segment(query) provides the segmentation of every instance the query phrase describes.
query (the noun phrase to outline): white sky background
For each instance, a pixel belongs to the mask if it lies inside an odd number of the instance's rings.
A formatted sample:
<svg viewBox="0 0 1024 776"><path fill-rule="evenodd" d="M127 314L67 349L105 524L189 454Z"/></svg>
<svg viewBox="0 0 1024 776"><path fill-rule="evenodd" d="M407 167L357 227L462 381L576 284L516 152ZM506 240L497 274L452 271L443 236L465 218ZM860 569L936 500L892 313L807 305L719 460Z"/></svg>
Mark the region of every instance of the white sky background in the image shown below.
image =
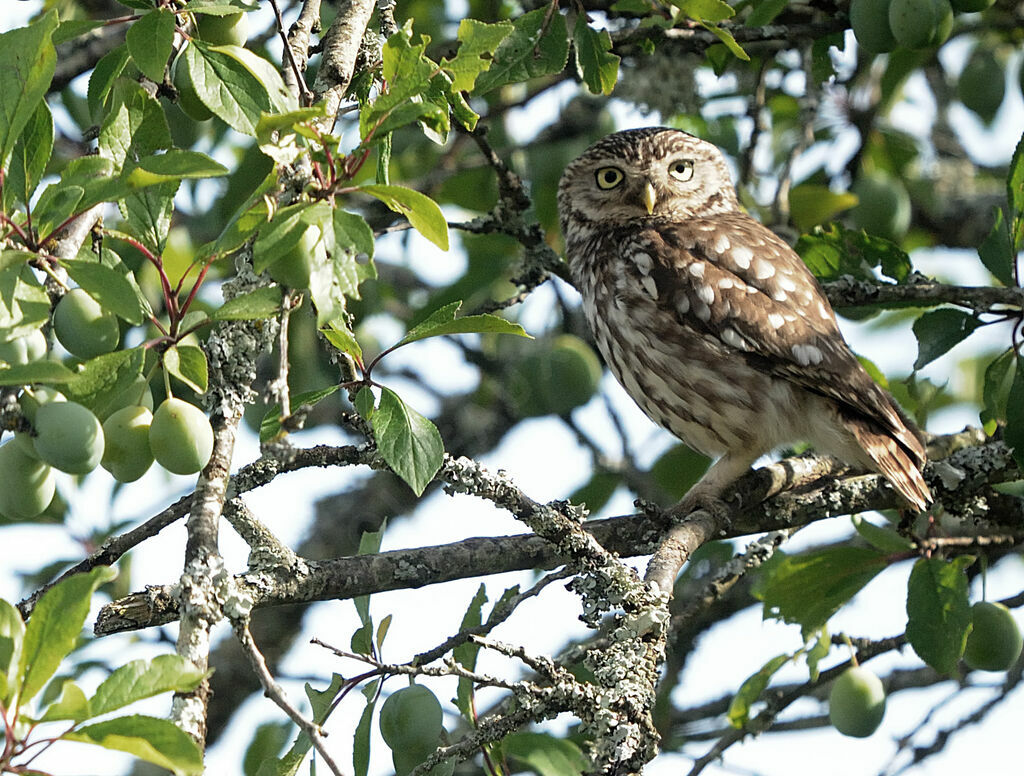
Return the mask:
<svg viewBox="0 0 1024 776"><path fill-rule="evenodd" d="M724 767L710 766L708 774L863 776L878 773L893 754L893 740L905 734L956 687L950 682L934 689L902 693L892 700L882 729L869 740L848 739L829 729L808 733L766 736L729 749ZM138 521L156 512L191 487L194 478L174 478L155 467L141 482L122 490L109 513L93 505L108 505L113 483L102 471L89 477L73 505L70 528L17 526L0 531L6 564L0 572L0 596L16 601L22 593L17 573L34 571L52 560L79 558L84 550L70 535L85 536L91 528L122 519ZM752 609L704 636L677 691L686 705L712 699L731 691L772 656L798 648L799 629L760 621L760 612ZM491 470L504 469L533 499L562 498L587 479L590 457L559 422L540 419L522 422L483 461ZM384 648L387 661L402 662L455 632L479 579L373 596L371 609L377 621L389 612L395 616ZM399 521L385 535L384 550L438 544L473 536L522 532L522 526L507 514L473 498L437 495L425 500L412 518ZM1020 772L1015 737L1024 709L1019 692L980 726L957 734L940 757L913 772L921 775L981 771L997 776ZM262 489L250 503L282 540L293 545L304 535L317 498L336 492L363 472L320 469L290 474ZM536 652L553 653L573 634L583 635L577 599L556 582L539 599L528 602L492 637L519 643ZM885 637L903 631L903 594L909 563L887 570L833 620L832 631ZM1007 161L1024 120L1019 90L1011 88L994 128L986 131L968 111L955 107L950 118L968 139L967 148L977 162L991 164ZM133 588L177 580L186 536L181 522L132 552ZM240 711L231 729L209 753L209 774L239 775L241 754L258 722L283 718L270 701L254 695ZM907 368L917 347L909 327L878 337L870 327L843 322L843 328L855 350L875 361L887 373ZM60 745L38 765L63 776L124 772L129 758L81 745ZM325 686L332 671L353 675L359 666L339 663L301 639L282 667L292 700L302 699L301 680L319 678ZM632 446L647 464L673 441L649 422L610 377L604 384L630 433ZM394 358L416 366L429 356L448 390L465 390L476 378L446 343L426 343L400 351ZM917 251L912 258L918 270L959 282L978 284L989 282L975 255L968 252ZM306 633L346 648L358 623L352 603L346 601L318 604L307 618ZM456 251L445 255L415 236L414 267L435 283L458 276L464 260ZM351 732L362 709L362 696L354 692L332 717L328 729L340 763L350 764ZM169 651L171 647L120 635L88 647L90 656L117 661ZM910 132L924 133L934 111L920 85L912 82L894 120ZM983 333L994 346L1006 340L989 328L924 370L933 380L960 379L949 371L960 355L981 345ZM996 599L1021 591L1021 565L1010 558L989 576L989 598ZM812 525L786 546L793 551L849 533L847 518ZM543 287L523 307L523 324L535 333L544 327L554 303L551 288ZM575 414L603 444L614 450L618 440L597 400ZM978 690L936 714L934 729L947 727L972 710L984 691ZM224 554L232 570L243 570L248 549L226 526L221 533ZM972 411L953 410L938 414L930 430L947 432L978 421ZM685 773L691 761L678 755L662 755L646 769L651 776ZM535 576L524 572L485 579L491 603L511 584L531 585ZM515 678L519 667L483 651L479 670ZM246 429L236 451L236 467L258 457L258 441ZM296 436L297 444L338 443L342 438L332 429L315 429ZM37 3L6 3L3 30L18 25ZM372 774L390 772L390 754L375 733ZM888 655L870 664L882 674L892 665L920 665L908 649L905 655ZM968 52L954 43L943 50L943 63L955 71ZM430 412L430 399L422 392L395 386L420 411ZM621 127L658 123L617 106ZM620 493L606 509L607 515L631 512L630 499ZM430 683L442 700L454 694L454 680ZM166 714L166 697L145 703L141 713ZM782 681L805 679L806 669L789 667L778 676ZM782 718L820 711L806 700ZM531 113L556 110L564 92ZM401 260L396 251L382 244L380 257ZM97 685L103 674L93 670L82 683ZM711 746L704 741L688 751L699 757ZM825 666L846 659L837 649ZM521 126L536 126L536 119L523 115ZM404 685L394 678L386 686L390 692ZM1001 674L974 674L998 682ZM928 732L917 743L930 743Z"/></svg>

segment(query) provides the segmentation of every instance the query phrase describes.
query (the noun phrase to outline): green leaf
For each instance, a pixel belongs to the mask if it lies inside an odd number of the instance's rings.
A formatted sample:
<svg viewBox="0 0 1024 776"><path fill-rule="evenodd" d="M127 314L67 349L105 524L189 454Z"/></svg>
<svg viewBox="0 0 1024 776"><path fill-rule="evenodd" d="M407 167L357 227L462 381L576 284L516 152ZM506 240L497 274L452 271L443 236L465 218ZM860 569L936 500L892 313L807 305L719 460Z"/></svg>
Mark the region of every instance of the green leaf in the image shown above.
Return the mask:
<svg viewBox="0 0 1024 776"><path fill-rule="evenodd" d="M511 334L523 337L532 338L520 325L491 314L474 315L457 318L456 315L461 306L461 300L446 305L432 313L424 320L412 328L394 347L400 347L425 338L456 334L479 333Z"/></svg>
<svg viewBox="0 0 1024 776"><path fill-rule="evenodd" d="M10 709L10 700L20 678L19 667L25 628L19 611L6 600L0 599L0 706Z"/></svg>
<svg viewBox="0 0 1024 776"><path fill-rule="evenodd" d="M963 653L971 621L971 609L968 597L968 581L964 570L976 560L969 556L961 556L949 561L939 558L921 558L914 565L908 583L906 608L908 616L906 632L907 640L920 658L941 674L951 676L956 673L958 662Z"/></svg>
<svg viewBox="0 0 1024 776"><path fill-rule="evenodd" d="M158 656L149 661L140 659L131 661L119 667L102 682L90 700L90 716L99 716L141 700L166 692L189 692L195 689L207 674L179 655L168 654Z"/></svg>
<svg viewBox="0 0 1024 776"><path fill-rule="evenodd" d="M1024 467L1024 358L1017 357L1015 373L1007 401L1006 418L1007 423L1004 432L1004 441L1013 448L1013 456L1018 465Z"/></svg>
<svg viewBox="0 0 1024 776"><path fill-rule="evenodd" d="M0 368L0 386L19 386L37 384L57 385L71 381L76 378L76 374L59 362L45 360L22 365Z"/></svg>
<svg viewBox="0 0 1024 776"><path fill-rule="evenodd" d="M373 414L376 408L376 399L372 390L369 386L363 386L357 393L354 402L354 406L361 417L365 420L371 420Z"/></svg>
<svg viewBox="0 0 1024 776"><path fill-rule="evenodd" d="M913 366L914 370L918 370L945 353L968 337L976 329L981 325L981 321L971 313L954 308L942 308L923 313L915 322L912 327L918 341L918 355Z"/></svg>
<svg viewBox="0 0 1024 776"><path fill-rule="evenodd" d="M215 310L211 315L211 319L216 321L239 320L263 320L276 316L281 308L281 289L277 287L262 287L247 293L234 297Z"/></svg>
<svg viewBox="0 0 1024 776"><path fill-rule="evenodd" d="M266 442L277 436L281 429L281 405L274 405L263 417L260 427L260 442ZM339 390L340 385L336 384L323 389L295 394L291 394L290 401L292 411L303 405L308 405L312 406Z"/></svg>
<svg viewBox="0 0 1024 776"><path fill-rule="evenodd" d="M360 113L360 135L365 141L372 134L376 139L397 128L422 119L433 125L435 131L446 132L448 128L448 113L434 103L422 99L438 66L424 54L425 48L430 39L422 35L418 44L412 44L412 19L408 19L404 27L389 37L382 49L382 76L387 85L387 91L380 94L374 101L363 108Z"/></svg>
<svg viewBox="0 0 1024 776"><path fill-rule="evenodd" d="M353 653L364 655L371 655L373 646L372 637L372 621L359 627L352 635L350 642L350 648ZM363 597L368 599L368 595Z"/></svg>
<svg viewBox="0 0 1024 776"><path fill-rule="evenodd" d="M140 759L170 770L177 776L200 776L203 772L202 753L193 738L168 720L140 715L132 715L108 720L67 732L63 735L63 739L98 745L107 749L126 752Z"/></svg>
<svg viewBox="0 0 1024 776"><path fill-rule="evenodd" d="M342 320L333 320L328 322L327 326L320 330L326 339L338 350L351 356L357 365L363 365L363 356L361 348L348 324Z"/></svg>
<svg viewBox="0 0 1024 776"><path fill-rule="evenodd" d="M503 40L494 52L491 67L476 79L474 94L479 96L506 84L522 82L534 78L561 72L565 67L568 57L568 33L564 17L559 13L549 13L548 7L542 7L514 19L512 32Z"/></svg>
<svg viewBox="0 0 1024 776"><path fill-rule="evenodd" d="M254 270L258 273L262 272L293 249L299 242L306 230L312 225L318 225L330 217L329 208L324 204L298 203L283 208L276 212L271 220L260 228L253 248L254 254Z"/></svg>
<svg viewBox="0 0 1024 776"><path fill-rule="evenodd" d="M571 740L556 737L545 733L517 732L506 736L501 743L501 750L503 754L518 761L541 776L579 776L588 770L589 762L577 745Z"/></svg>
<svg viewBox="0 0 1024 776"><path fill-rule="evenodd" d="M410 408L390 389L383 388L379 405L371 417L374 436L381 456L394 472L410 486L416 495L420 496L431 481L443 462L444 446L436 426L426 418Z"/></svg>
<svg viewBox="0 0 1024 776"><path fill-rule="evenodd" d="M90 76L87 91L87 101L90 113L94 120L98 121L102 118L104 106L117 78L124 69L130 58L130 54L126 45L122 45L113 49L100 58Z"/></svg>
<svg viewBox="0 0 1024 776"><path fill-rule="evenodd" d="M0 81L0 168L6 173L11 155L18 139L47 92L55 71L56 53L50 37L58 25L57 13L51 10L28 26L11 30L0 35L0 72L4 73Z"/></svg>
<svg viewBox="0 0 1024 776"><path fill-rule="evenodd" d="M836 279L842 275L849 274L859 279L876 280L872 268L882 265L885 274L899 281L906 277L911 268L908 255L897 245L882 238L870 235L862 231L848 229L837 223L832 223L825 227L816 227L811 233L801 236L797 242L795 249L818 279Z"/></svg>
<svg viewBox="0 0 1024 776"><path fill-rule="evenodd" d="M119 207L127 223L127 231L131 234L156 255L160 255L164 252L174 210L173 205L174 198L180 186L180 181L173 180L165 183L130 191L119 203Z"/></svg>
<svg viewBox="0 0 1024 776"><path fill-rule="evenodd" d="M824 626L835 613L887 566L886 556L872 549L855 547L834 547L797 555L776 555L776 560L763 568L757 595L764 603L764 616L800 624L805 637Z"/></svg>
<svg viewBox="0 0 1024 776"><path fill-rule="evenodd" d="M111 99L111 106L103 121L98 140L99 156L112 161L114 171L119 172L126 167L131 167L134 160L151 155L171 147L172 141L164 110L160 103L139 84L125 79L120 79L115 82ZM131 190L122 182L126 194ZM141 181L137 185L143 185Z"/></svg>
<svg viewBox="0 0 1024 776"><path fill-rule="evenodd" d="M363 531L361 535L357 555L371 555L379 553L386 526L382 525L377 531ZM352 599L363 627L367 629L367 644L369 644L369 632L372 627L372 621L369 611L369 595L361 595Z"/></svg>
<svg viewBox="0 0 1024 776"><path fill-rule="evenodd" d="M443 59L440 64L452 75L452 89L459 91L469 91L473 89L479 75L489 69L493 61L493 56L498 46L513 30L512 23L505 21L490 24L466 17L460 21L457 37L461 43L453 59Z"/></svg>
<svg viewBox="0 0 1024 776"><path fill-rule="evenodd" d="M713 33L733 55L743 61L750 61L750 57L740 45L736 41L731 32L723 28L704 22L700 22L703 27ZM711 48L709 46L709 56ZM721 74L719 71L715 74Z"/></svg>
<svg viewBox="0 0 1024 776"><path fill-rule="evenodd" d="M90 715L89 702L83 690L73 680L65 680L60 688L60 695L57 700L46 707L42 716L37 720L41 722L68 720L78 723L95 715ZM45 701L46 692L43 697Z"/></svg>
<svg viewBox="0 0 1024 776"><path fill-rule="evenodd" d="M71 278L107 310L134 325L139 325L145 320L149 312L143 306L144 299L125 274L94 260L73 259L61 262Z"/></svg>
<svg viewBox="0 0 1024 776"><path fill-rule="evenodd" d="M709 467L711 462L710 458L683 444L679 444L670 448L651 466L650 473L654 480L671 499L678 500L695 484Z"/></svg>
<svg viewBox="0 0 1024 776"><path fill-rule="evenodd" d="M200 101L211 111L238 132L255 136L261 112L270 111L271 103L266 87L238 59L226 52L229 47L212 47L194 39L185 49L177 67L186 67Z"/></svg>
<svg viewBox="0 0 1024 776"><path fill-rule="evenodd" d="M690 18L698 21L717 22L732 18L735 14L735 10L729 5L721 0L672 0L672 4L677 7Z"/></svg>
<svg viewBox="0 0 1024 776"><path fill-rule="evenodd" d="M204 154L198 152L172 149L160 154L141 158L126 177L126 181L131 188L154 185L154 184L185 179L196 179L226 176L229 172L227 168Z"/></svg>
<svg viewBox="0 0 1024 776"><path fill-rule="evenodd" d="M170 374L182 382L194 391L201 394L206 392L208 385L208 366L206 357L202 348L192 345L180 345L173 345L166 350L163 356L163 366Z"/></svg>
<svg viewBox="0 0 1024 776"><path fill-rule="evenodd" d="M4 332L4 340L28 334L39 329L49 316L49 298L31 269L25 262L35 256L18 250L0 251L0 332Z"/></svg>
<svg viewBox="0 0 1024 776"><path fill-rule="evenodd" d="M42 178L51 157L54 140L54 128L52 116L46 102L42 101L38 105L23 130L14 148L7 176L2 190L4 211L8 213L13 211L15 202L29 203Z"/></svg>
<svg viewBox="0 0 1024 776"><path fill-rule="evenodd" d="M751 27L758 27L766 25L773 21L776 16L787 7L789 0L761 0L755 4L753 11L746 19L745 24Z"/></svg>
<svg viewBox="0 0 1024 776"><path fill-rule="evenodd" d="M825 659L831 650L831 641L828 628L824 626L819 632L818 636L811 648L806 651L805 656L809 672L809 677L812 682L818 680L819 672L819 664L821 660Z"/></svg>
<svg viewBox="0 0 1024 776"><path fill-rule="evenodd" d="M63 580L48 590L39 600L26 627L18 674L22 677L19 704L24 705L40 691L54 674L61 662L74 648L89 610L92 593L100 586L116 577L116 571L108 566L99 566L87 573L74 575Z"/></svg>
<svg viewBox="0 0 1024 776"><path fill-rule="evenodd" d="M815 226L834 219L839 213L857 204L857 196L848 192L840 193L834 192L826 186L813 184L802 184L792 188L789 193L789 203L792 221L801 232L806 232Z"/></svg>
<svg viewBox="0 0 1024 776"><path fill-rule="evenodd" d="M1012 156L1007 179L1007 194L1013 216L1011 221L1012 225L1010 232L1011 243L1014 256L1024 248L1024 135L1023 133Z"/></svg>
<svg viewBox="0 0 1024 776"><path fill-rule="evenodd" d="M992 275L1002 283L1009 287L1015 286L1014 273L1015 254L1011 247L1010 235L1001 209L996 207L994 222L992 228L978 249L979 256L982 262Z"/></svg>
<svg viewBox="0 0 1024 776"><path fill-rule="evenodd" d="M992 360L985 369L983 380L983 408L980 414L980 418L985 427L986 432L990 434L994 432L996 421L1005 420L1008 412L1008 397L1013 380L1010 374L1016 375L1015 369L1011 374L1011 369L1015 367L1017 359L1012 348L1007 350Z"/></svg>
<svg viewBox="0 0 1024 776"><path fill-rule="evenodd" d="M577 70L583 82L591 93L610 95L617 81L620 56L611 53L612 41L608 30L596 30L590 27L584 14L578 14L574 29L573 36Z"/></svg>
<svg viewBox="0 0 1024 776"><path fill-rule="evenodd" d="M907 553L913 546L910 541L890 528L876 525L858 515L850 517L854 526L859 535L873 547L883 553L892 554Z"/></svg>
<svg viewBox="0 0 1024 776"><path fill-rule="evenodd" d="M732 700L727 714L730 724L736 729L742 728L749 720L751 707L760 697L775 674L788 662L792 659L792 655L782 654L771 659L756 672L745 680Z"/></svg>
<svg viewBox="0 0 1024 776"><path fill-rule="evenodd" d="M359 191L375 197L393 211L404 215L418 232L446 252L449 247L448 229L446 220L438 204L422 193L402 186L372 184L359 187Z"/></svg>
<svg viewBox="0 0 1024 776"><path fill-rule="evenodd" d="M65 381L61 390L69 399L92 409L109 398L129 389L143 370L145 363L145 349L140 346L135 348L116 351L98 356L85 362L77 373L69 380Z"/></svg>
<svg viewBox="0 0 1024 776"><path fill-rule="evenodd" d="M574 504L581 504L586 506L592 516L605 506L617 489L623 482L622 476L618 472L595 471L589 480L570 494L567 500Z"/></svg>
<svg viewBox="0 0 1024 776"><path fill-rule="evenodd" d="M277 761L291 734L292 724L289 720L280 722L266 722L258 725L243 756L242 769L244 776L257 776L262 767L266 763Z"/></svg>
<svg viewBox="0 0 1024 776"><path fill-rule="evenodd" d="M372 719L376 701L376 693L372 693L367 699L354 733L353 746L353 764L354 776L367 776L370 758ZM377 679L372 684L377 685Z"/></svg>
<svg viewBox="0 0 1024 776"><path fill-rule="evenodd" d="M129 27L126 33L126 44L133 59L141 72L148 78L158 84L163 82L165 68L172 52L172 48L175 29L175 16L169 9L159 8L145 14L137 21Z"/></svg>
<svg viewBox="0 0 1024 776"><path fill-rule="evenodd" d="M486 587L482 582L472 599L464 615L459 631L463 632L482 625L482 607L487 601ZM474 682L466 677L460 677L458 683L456 705L467 721L473 722L475 720L472 700L474 691ZM454 649L453 656L457 663L471 672L475 669L476 661L480 646L472 641L467 641Z"/></svg>

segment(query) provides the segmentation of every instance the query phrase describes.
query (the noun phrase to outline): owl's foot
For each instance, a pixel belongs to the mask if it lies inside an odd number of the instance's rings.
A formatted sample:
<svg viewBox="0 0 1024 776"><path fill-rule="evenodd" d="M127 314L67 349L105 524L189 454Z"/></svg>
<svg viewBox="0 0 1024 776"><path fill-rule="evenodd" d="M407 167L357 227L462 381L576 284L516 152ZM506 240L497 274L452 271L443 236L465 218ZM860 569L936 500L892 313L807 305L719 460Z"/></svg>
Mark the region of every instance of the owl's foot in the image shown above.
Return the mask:
<svg viewBox="0 0 1024 776"><path fill-rule="evenodd" d="M676 505L669 510L670 516L676 521L683 519L699 511L703 511L713 520L727 526L731 524L731 510L721 498L705 492L691 492L684 496Z"/></svg>

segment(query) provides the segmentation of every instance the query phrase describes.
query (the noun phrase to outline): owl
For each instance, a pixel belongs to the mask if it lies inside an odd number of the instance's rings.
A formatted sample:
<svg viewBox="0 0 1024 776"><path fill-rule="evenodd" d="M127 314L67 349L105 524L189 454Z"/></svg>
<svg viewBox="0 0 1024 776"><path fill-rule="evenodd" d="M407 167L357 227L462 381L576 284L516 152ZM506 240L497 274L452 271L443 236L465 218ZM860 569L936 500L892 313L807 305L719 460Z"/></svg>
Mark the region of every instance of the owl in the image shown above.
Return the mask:
<svg viewBox="0 0 1024 776"><path fill-rule="evenodd" d="M614 133L597 142L566 168L559 185L558 206L569 266L600 352L621 385L650 418L699 452L718 459L679 505L684 509L717 502L729 484L748 470L757 458L782 445L802 441L853 466L881 473L912 509L925 510L932 498L921 472L927 456L918 434L890 396L872 380L845 342L826 296L801 259L784 240L741 210L723 155L714 145L672 128L645 128Z"/></svg>

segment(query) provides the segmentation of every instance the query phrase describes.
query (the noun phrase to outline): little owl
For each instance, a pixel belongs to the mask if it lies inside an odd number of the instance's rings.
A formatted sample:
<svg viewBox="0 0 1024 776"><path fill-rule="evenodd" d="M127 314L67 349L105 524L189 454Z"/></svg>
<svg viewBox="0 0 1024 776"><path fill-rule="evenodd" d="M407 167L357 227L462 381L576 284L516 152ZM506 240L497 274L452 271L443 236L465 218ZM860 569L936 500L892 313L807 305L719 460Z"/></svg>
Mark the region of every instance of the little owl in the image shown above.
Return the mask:
<svg viewBox="0 0 1024 776"><path fill-rule="evenodd" d="M920 440L891 397L871 379L843 340L832 309L817 281L787 243L741 210L723 156L715 146L679 130L652 128L618 132L598 141L567 167L559 185L558 202L567 258L600 352L620 383L650 418L702 453L719 458L683 501L684 509L719 500L724 489L764 454L784 444L805 441L847 463L881 473L912 508L925 510L932 498L921 472L927 456Z"/></svg>

